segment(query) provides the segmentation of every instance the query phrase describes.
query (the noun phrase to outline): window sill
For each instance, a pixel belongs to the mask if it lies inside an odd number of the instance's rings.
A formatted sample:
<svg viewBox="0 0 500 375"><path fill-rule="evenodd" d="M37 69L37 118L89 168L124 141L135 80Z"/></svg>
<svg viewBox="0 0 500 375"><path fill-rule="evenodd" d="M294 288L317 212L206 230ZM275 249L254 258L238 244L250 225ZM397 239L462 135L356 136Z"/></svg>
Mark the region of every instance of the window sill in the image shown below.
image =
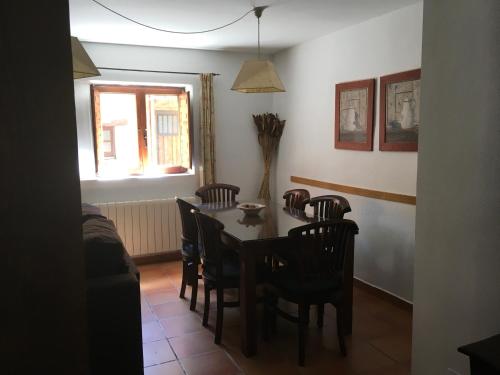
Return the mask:
<svg viewBox="0 0 500 375"><path fill-rule="evenodd" d="M115 181L138 180L155 180L166 179L174 177L179 177L194 176L195 174L193 170L188 170L187 172L183 173L168 174L136 175L128 175L120 177L118 176L102 177L104 176L97 176L81 178L80 181Z"/></svg>

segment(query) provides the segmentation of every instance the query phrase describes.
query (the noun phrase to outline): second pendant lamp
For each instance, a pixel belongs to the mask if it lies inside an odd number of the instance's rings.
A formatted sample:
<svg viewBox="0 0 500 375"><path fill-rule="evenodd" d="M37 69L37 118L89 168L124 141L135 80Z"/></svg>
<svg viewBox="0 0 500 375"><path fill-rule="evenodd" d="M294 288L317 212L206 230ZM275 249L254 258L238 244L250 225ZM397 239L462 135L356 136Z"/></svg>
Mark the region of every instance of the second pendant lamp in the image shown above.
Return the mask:
<svg viewBox="0 0 500 375"><path fill-rule="evenodd" d="M257 7L253 9L258 21L258 58L255 60L248 60L244 62L235 80L231 89L232 90L245 93L260 93L281 92L285 92L285 89L276 71L272 62L268 60L262 60L260 57L260 18L264 9L268 7L263 6Z"/></svg>

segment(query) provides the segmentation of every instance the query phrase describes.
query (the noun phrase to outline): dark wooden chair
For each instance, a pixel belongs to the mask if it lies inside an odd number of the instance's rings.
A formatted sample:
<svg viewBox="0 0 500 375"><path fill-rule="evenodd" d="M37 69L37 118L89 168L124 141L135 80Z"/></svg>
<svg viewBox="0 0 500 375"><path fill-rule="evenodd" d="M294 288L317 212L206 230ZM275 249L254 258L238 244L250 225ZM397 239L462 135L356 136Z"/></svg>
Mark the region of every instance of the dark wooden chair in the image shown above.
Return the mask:
<svg viewBox="0 0 500 375"><path fill-rule="evenodd" d="M226 184L215 183L202 186L195 192L196 196L200 197L203 203L225 203L234 202L236 199L236 195L239 194L240 188L234 185Z"/></svg>
<svg viewBox="0 0 500 375"><path fill-rule="evenodd" d="M330 303L335 306L337 313L337 334L342 355L346 356L346 349L344 337L343 317L344 295L344 267L347 251L350 247L350 242L358 230L356 223L350 220L335 220L313 223L289 230L290 243L293 247L288 254L288 263L285 269L280 269L273 273L269 285L265 291L264 339L269 339L269 331L270 323L274 322L276 314L298 324L299 335L299 365L303 367L305 358L305 331L308 320L308 310L310 305L318 305L318 328L323 326L324 303ZM278 297L298 305L298 316L293 316L281 310L277 306Z"/></svg>
<svg viewBox="0 0 500 375"><path fill-rule="evenodd" d="M222 335L223 317L223 311L224 307L235 307L239 306L239 301L234 302L224 301L224 289L230 289L239 288L240 278L240 274L239 259L237 253L222 243L221 238L221 233L224 228L223 224L217 220L197 211L193 210L193 214L197 224L201 242L200 253L203 268L202 275L204 282L205 299L204 303L203 326L207 326L209 317L210 297L210 292L215 289L217 294L217 314L215 332L215 343L220 344Z"/></svg>
<svg viewBox="0 0 500 375"><path fill-rule="evenodd" d="M285 192L282 199L285 199L285 206L288 207L304 211L307 203L308 203L310 196L308 190L304 189L293 189Z"/></svg>
<svg viewBox="0 0 500 375"><path fill-rule="evenodd" d="M314 216L326 219L342 219L345 213L352 212L348 201L344 197L336 195L324 195L309 199L309 205L314 208Z"/></svg>
<svg viewBox="0 0 500 375"><path fill-rule="evenodd" d="M314 216L324 219L332 220L335 219L342 219L345 213L352 212L348 201L344 197L336 195L322 195L324 196L319 196L309 199L309 205L313 207L314 211ZM307 323L309 322L309 318L307 316ZM309 312L309 308L307 308L307 312Z"/></svg>
<svg viewBox="0 0 500 375"><path fill-rule="evenodd" d="M177 197L176 200L180 213L182 229L182 247L181 251L182 255L182 277L180 294L180 298L184 298L185 296L186 285L190 285L192 289L191 293L190 310L195 311L197 301L198 281L199 277L198 272L198 266L200 262L198 243L198 230L195 218L191 211L192 210L197 210L197 208L188 202Z"/></svg>

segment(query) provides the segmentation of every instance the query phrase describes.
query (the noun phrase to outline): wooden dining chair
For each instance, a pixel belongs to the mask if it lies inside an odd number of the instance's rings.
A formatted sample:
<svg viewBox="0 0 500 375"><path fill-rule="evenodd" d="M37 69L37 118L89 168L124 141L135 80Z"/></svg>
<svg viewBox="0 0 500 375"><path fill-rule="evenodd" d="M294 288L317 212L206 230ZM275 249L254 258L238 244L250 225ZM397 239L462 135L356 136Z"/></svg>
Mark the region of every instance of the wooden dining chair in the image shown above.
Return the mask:
<svg viewBox="0 0 500 375"><path fill-rule="evenodd" d="M264 331L264 339L269 339L269 325L278 315L298 324L299 341L298 364L303 367L305 360L305 332L308 319L308 310L310 305L318 305L318 328L323 326L324 303L330 303L336 308L337 332L341 354L346 355L343 320L344 292L344 266L347 255L347 249L352 249L350 242L358 232L357 224L350 220L334 220L317 222L292 229L288 233L292 247L289 252L289 261L285 269L280 269L272 274L270 284L265 288ZM278 308L278 297L298 305L298 313L295 317Z"/></svg>
<svg viewBox="0 0 500 375"><path fill-rule="evenodd" d="M314 211L314 216L326 219L342 219L345 213L351 212L351 208L348 201L344 197L336 195L325 195L312 198L309 201L309 205L313 207Z"/></svg>
<svg viewBox="0 0 500 375"><path fill-rule="evenodd" d="M204 289L205 295L203 319L203 327L208 325L210 302L210 292L215 289L217 297L217 312L215 332L215 344L221 344L223 320L223 313L224 307L239 307L239 301L224 301L224 289L230 289L239 288L240 282L240 272L239 259L237 253L222 243L221 238L221 233L224 228L223 224L217 220L200 212L193 210L192 212L195 218L197 224L201 242L200 254L203 268L202 275L204 282Z"/></svg>
<svg viewBox="0 0 500 375"><path fill-rule="evenodd" d="M202 186L195 192L196 196L200 197L203 203L225 203L234 202L236 199L236 195L238 195L240 191L240 188L236 186L228 184L215 183Z"/></svg>
<svg viewBox="0 0 500 375"><path fill-rule="evenodd" d="M200 262L198 243L198 230L195 218L191 211L198 209L194 206L185 200L176 197L176 202L178 206L180 214L182 230L181 240L182 244L181 252L182 256L182 277L180 294L180 298L184 298L185 296L186 285L190 285L192 289L191 291L190 310L195 311L197 301L198 281L199 277L198 272L198 266Z"/></svg>
<svg viewBox="0 0 500 375"><path fill-rule="evenodd" d="M344 197L336 195L322 195L324 196L319 196L309 199L309 205L313 207L314 211L314 216L318 217L322 219L342 219L345 213L351 212L351 209L349 203ZM306 320L309 324L309 308L307 308L307 318Z"/></svg>
<svg viewBox="0 0 500 375"><path fill-rule="evenodd" d="M285 192L282 199L285 199L285 206L288 207L304 211L307 203L308 203L310 196L308 190L304 189L293 189Z"/></svg>

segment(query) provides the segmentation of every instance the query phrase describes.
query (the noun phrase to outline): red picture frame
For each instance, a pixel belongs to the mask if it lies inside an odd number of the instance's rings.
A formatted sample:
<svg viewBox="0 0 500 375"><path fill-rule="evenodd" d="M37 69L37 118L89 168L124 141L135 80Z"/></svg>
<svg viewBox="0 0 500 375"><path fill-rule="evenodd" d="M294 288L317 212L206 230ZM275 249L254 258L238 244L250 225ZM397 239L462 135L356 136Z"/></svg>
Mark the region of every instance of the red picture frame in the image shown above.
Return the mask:
<svg viewBox="0 0 500 375"><path fill-rule="evenodd" d="M341 149L367 151L373 151L374 100L375 82L377 81L373 78L336 84L335 103L335 138L334 143L336 149ZM351 105L348 103L355 103L359 100L358 104ZM366 103L364 99L366 93ZM355 98L358 94L358 99Z"/></svg>
<svg viewBox="0 0 500 375"><path fill-rule="evenodd" d="M380 86L379 93L380 97L379 118L379 151L418 151L418 131L419 119L420 97L420 87L421 69L416 69L380 77ZM414 86L411 93L408 88L402 88L400 94L396 91L389 93L388 90L389 85L408 82L407 86L415 85L414 81L418 81L418 94ZM406 102L401 105L396 98L397 94L401 96L402 100ZM403 107L398 114L396 108ZM415 111L418 121L414 121L415 115ZM389 101L391 109L387 109ZM403 123L408 123L408 126L404 126ZM395 118L387 118L392 115ZM409 113L403 116L404 112ZM398 87L396 86L390 86L392 91L392 87ZM387 96L392 95L392 99ZM404 122L401 117L405 118Z"/></svg>

